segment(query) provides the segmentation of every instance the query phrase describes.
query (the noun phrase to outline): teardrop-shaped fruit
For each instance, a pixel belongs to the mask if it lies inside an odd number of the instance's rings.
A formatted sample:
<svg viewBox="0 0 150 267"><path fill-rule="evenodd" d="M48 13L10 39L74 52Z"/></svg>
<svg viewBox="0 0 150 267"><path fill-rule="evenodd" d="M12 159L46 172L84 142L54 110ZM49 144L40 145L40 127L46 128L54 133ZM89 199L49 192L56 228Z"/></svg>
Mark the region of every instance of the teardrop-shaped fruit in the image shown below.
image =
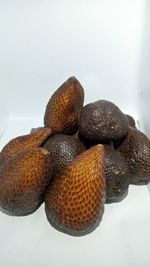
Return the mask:
<svg viewBox="0 0 150 267"><path fill-rule="evenodd" d="M126 114L126 116L128 120L129 125L132 127L136 128L136 124L134 118L130 115Z"/></svg>
<svg viewBox="0 0 150 267"><path fill-rule="evenodd" d="M128 128L128 121L126 117L120 110L116 105L109 101L104 100L100 100L95 102L88 104L81 109L79 125L79 132L82 137L86 139L86 141L99 143L100 142L106 142L112 141L125 136L127 134Z"/></svg>
<svg viewBox="0 0 150 267"><path fill-rule="evenodd" d="M79 155L71 162L66 166L57 178L55 182L50 185L46 194L45 203L45 208L48 221L57 229L68 234L77 236L84 235L89 233L97 227L101 221L104 210L104 206L106 194L106 186L104 164L105 160L104 151L104 147L101 145L97 145Z"/></svg>
<svg viewBox="0 0 150 267"><path fill-rule="evenodd" d="M59 87L51 97L46 107L44 119L44 123L45 127L50 127L52 130L52 134L56 133L71 134L75 133L78 127L78 123L80 110L83 105L84 97L84 90L80 83L79 82L75 77L71 77Z"/></svg>
<svg viewBox="0 0 150 267"><path fill-rule="evenodd" d="M125 158L128 164L129 171L130 175L130 183L139 185L146 184L150 182L150 141L143 133L136 129L132 127L130 127L127 135L117 149Z"/></svg>
<svg viewBox="0 0 150 267"><path fill-rule="evenodd" d="M19 216L23 216L32 213L39 207L43 200L43 196L44 192L50 181L52 172L52 158L50 154L46 149L40 148L29 148L18 153L14 156L10 158L6 161L0 166L0 207L2 211L10 215Z"/></svg>
<svg viewBox="0 0 150 267"><path fill-rule="evenodd" d="M53 170L53 177L57 176L61 170L79 154L86 150L86 149L83 143L79 140L72 136L60 134L55 134L57 135L51 136L49 137L44 144L44 147L48 149L52 156L54 161Z"/></svg>
<svg viewBox="0 0 150 267"><path fill-rule="evenodd" d="M51 135L51 129L47 128L44 128L32 134L22 135L24 136L19 136L13 139L6 144L2 150L0 154L0 165L6 160L10 157L15 155L23 150L27 148L32 148L41 146L46 139Z"/></svg>
<svg viewBox="0 0 150 267"><path fill-rule="evenodd" d="M106 146L105 149L105 153L106 157L105 164L106 184L106 203L109 203L118 202L122 200L127 196L130 179L129 181L129 175L128 166L125 159L121 154L121 153L112 148L113 147Z"/></svg>

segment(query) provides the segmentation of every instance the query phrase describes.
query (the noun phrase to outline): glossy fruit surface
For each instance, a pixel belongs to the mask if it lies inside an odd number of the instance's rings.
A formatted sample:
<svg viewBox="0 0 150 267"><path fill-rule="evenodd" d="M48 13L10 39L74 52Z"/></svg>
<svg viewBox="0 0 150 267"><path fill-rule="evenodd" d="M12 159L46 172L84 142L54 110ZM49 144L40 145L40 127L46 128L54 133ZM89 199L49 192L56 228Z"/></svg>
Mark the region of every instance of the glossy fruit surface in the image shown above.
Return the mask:
<svg viewBox="0 0 150 267"><path fill-rule="evenodd" d="M50 223L57 229L68 234L80 236L81 235L87 234L96 228L99 224L102 218L104 207L106 193L105 176L104 163L105 159L104 152L104 147L100 145L97 145L77 156L71 163L67 165L53 184L49 186L46 196L45 201L45 208L47 217Z"/></svg>
<svg viewBox="0 0 150 267"><path fill-rule="evenodd" d="M44 118L44 123L45 127L49 127L53 130L52 131L53 134L58 133L68 134L72 134L76 132L78 128L78 122L79 118L80 110L83 105L84 97L84 90L80 83L79 82L75 77L70 77L67 81L62 84L54 93L51 97L46 107Z"/></svg>
<svg viewBox="0 0 150 267"><path fill-rule="evenodd" d="M52 158L47 150L42 148L32 148L21 151L14 156L10 158L1 165L0 170L0 207L2 211L10 215L19 216L27 215L34 212L39 206L42 203L45 190L50 181L52 172Z"/></svg>
<svg viewBox="0 0 150 267"><path fill-rule="evenodd" d="M25 149L30 148L38 147L42 145L45 140L51 135L51 129L47 128L44 128L32 134L22 135L24 136L19 136L11 140L5 145L0 154L0 164L1 164L8 159L8 158L13 156Z"/></svg>

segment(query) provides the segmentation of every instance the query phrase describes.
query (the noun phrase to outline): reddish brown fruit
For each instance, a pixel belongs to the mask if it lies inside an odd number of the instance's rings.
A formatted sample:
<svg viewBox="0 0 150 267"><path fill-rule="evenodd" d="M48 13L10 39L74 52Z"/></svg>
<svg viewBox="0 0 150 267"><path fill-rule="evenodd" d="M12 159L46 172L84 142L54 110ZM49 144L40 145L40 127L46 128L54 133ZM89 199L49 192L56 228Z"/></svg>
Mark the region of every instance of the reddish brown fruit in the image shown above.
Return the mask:
<svg viewBox="0 0 150 267"><path fill-rule="evenodd" d="M130 183L139 185L146 184L150 182L150 141L143 133L136 129L132 127L130 127L127 135L117 149L125 158L128 164L128 166L130 177Z"/></svg>
<svg viewBox="0 0 150 267"><path fill-rule="evenodd" d="M80 110L83 105L84 97L84 90L80 83L79 82L75 77L70 77L67 81L62 84L55 92L50 99L46 107L44 119L44 123L45 127L50 127L52 130L52 134L56 133L71 134L75 133L78 127L78 123Z"/></svg>
<svg viewBox="0 0 150 267"><path fill-rule="evenodd" d="M1 164L10 157L15 155L23 150L28 148L32 148L41 146L46 139L51 135L51 129L47 128L44 128L32 134L29 134L17 137L13 139L6 144L2 150L0 154L0 164Z"/></svg>
<svg viewBox="0 0 150 267"><path fill-rule="evenodd" d="M70 163L63 170L57 178L57 180L49 186L46 196L45 201L45 208L47 217L50 223L57 229L63 232L67 233L71 235L84 235L89 233L97 227L101 221L104 209L105 198L106 192L104 164L105 160L104 153L104 147L101 145L97 145L79 155Z"/></svg>
<svg viewBox="0 0 150 267"><path fill-rule="evenodd" d="M27 149L8 159L8 160L1 165L0 172L0 207L2 211L10 215L19 216L23 216L32 213L39 207L43 200L43 195L48 184L51 178L52 170L52 159L49 153L46 149L40 148L34 148L30 149Z"/></svg>
<svg viewBox="0 0 150 267"><path fill-rule="evenodd" d="M48 149L52 156L54 161L53 168L53 177L56 177L63 168L67 165L79 154L86 150L86 149L83 143L79 140L72 136L60 134L56 134L56 135L49 137L44 144L44 147Z"/></svg>

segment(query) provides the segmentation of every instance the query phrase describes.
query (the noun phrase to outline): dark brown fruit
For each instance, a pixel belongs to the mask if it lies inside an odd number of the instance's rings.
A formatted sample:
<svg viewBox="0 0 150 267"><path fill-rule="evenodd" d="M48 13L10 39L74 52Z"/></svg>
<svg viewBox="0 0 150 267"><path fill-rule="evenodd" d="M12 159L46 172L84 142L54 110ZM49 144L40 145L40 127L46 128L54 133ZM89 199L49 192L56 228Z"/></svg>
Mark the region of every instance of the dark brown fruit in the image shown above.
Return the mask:
<svg viewBox="0 0 150 267"><path fill-rule="evenodd" d="M129 125L132 127L136 128L136 126L135 121L133 117L127 114L126 115L126 116L128 120Z"/></svg>
<svg viewBox="0 0 150 267"><path fill-rule="evenodd" d="M150 142L149 140L143 133L136 129L132 127L131 126L127 135L124 139L123 141L117 149L125 158L128 164L129 171L130 175L130 183L139 185L146 184L150 182Z"/></svg>
<svg viewBox="0 0 150 267"><path fill-rule="evenodd" d="M61 170L79 154L86 150L86 149L82 142L72 136L59 134L55 134L57 135L52 136L46 140L45 144L44 142L44 147L48 149L52 156L54 161L53 170L53 177L57 176Z"/></svg>
<svg viewBox="0 0 150 267"><path fill-rule="evenodd" d="M70 163L65 167L56 181L49 186L46 196L45 201L45 208L48 221L57 229L68 234L78 236L88 234L98 226L102 218L104 207L106 191L104 165L105 158L104 155L104 147L101 145L97 145L79 155Z"/></svg>
<svg viewBox="0 0 150 267"><path fill-rule="evenodd" d="M82 108L80 116L79 129L80 135L88 141L91 142L107 142L115 140L123 137L127 134L128 128L128 122L126 117L120 110L116 105L109 101L104 100L100 100L93 103L91 103L87 105Z"/></svg>
<svg viewBox="0 0 150 267"><path fill-rule="evenodd" d="M0 154L0 164L1 164L9 158L15 155L19 152L27 148L32 148L41 146L46 139L51 135L51 129L45 128L44 128L40 130L39 131L32 134L29 134L17 137L13 139L6 144L2 150Z"/></svg>
<svg viewBox="0 0 150 267"><path fill-rule="evenodd" d="M118 202L124 199L128 192L128 189L130 180L129 179L129 175L128 166L124 158L121 154L121 153L112 148L107 146L105 149L106 160L105 163L106 184L106 203L109 203Z"/></svg>
<svg viewBox="0 0 150 267"><path fill-rule="evenodd" d="M32 213L39 207L43 200L43 195L48 184L51 178L52 170L52 158L47 150L42 148L34 148L30 149L27 149L10 158L0 166L0 207L2 211L10 215L19 216L23 216Z"/></svg>
<svg viewBox="0 0 150 267"><path fill-rule="evenodd" d="M79 82L75 77L70 77L67 81L62 84L55 92L50 99L46 107L44 119L44 123L45 127L49 127L52 129L52 133L72 134L76 132L78 128L78 122L79 118L80 110L83 105L84 97L84 90L80 83Z"/></svg>

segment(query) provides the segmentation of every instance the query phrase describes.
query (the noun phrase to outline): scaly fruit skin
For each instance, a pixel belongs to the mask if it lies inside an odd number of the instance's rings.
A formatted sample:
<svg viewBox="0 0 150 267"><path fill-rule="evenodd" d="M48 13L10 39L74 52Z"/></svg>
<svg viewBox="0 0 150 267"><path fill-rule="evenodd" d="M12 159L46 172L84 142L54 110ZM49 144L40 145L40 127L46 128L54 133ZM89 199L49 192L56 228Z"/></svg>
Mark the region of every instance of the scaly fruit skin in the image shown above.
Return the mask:
<svg viewBox="0 0 150 267"><path fill-rule="evenodd" d="M128 166L125 159L121 154L121 153L112 148L113 147L106 146L105 149L105 153L106 157L105 164L106 184L106 203L111 203L118 202L122 200L127 196L128 192L129 182L130 182L129 175Z"/></svg>
<svg viewBox="0 0 150 267"><path fill-rule="evenodd" d="M150 141L143 133L136 129L132 127L130 127L127 135L117 149L125 158L128 164L129 171L130 175L130 183L133 184L139 185L146 184L150 182Z"/></svg>
<svg viewBox="0 0 150 267"><path fill-rule="evenodd" d="M64 167L70 162L79 154L86 150L86 149L83 143L79 140L72 136L60 134L55 134L57 135L51 136L46 140L46 141L43 146L50 152L52 156L54 161L53 168L53 177L55 178Z"/></svg>
<svg viewBox="0 0 150 267"><path fill-rule="evenodd" d="M15 155L19 152L28 148L32 148L41 146L46 139L51 135L51 129L47 128L44 128L32 134L22 135L24 136L19 136L13 139L6 144L2 150L0 154L0 165L10 157L14 156Z"/></svg>
<svg viewBox="0 0 150 267"><path fill-rule="evenodd" d="M18 216L22 216L27 215L34 212L40 205L43 201L43 196L44 192L50 181L52 172L52 157L46 149L40 148L32 148L21 151L14 156L10 158L1 165L0 170L0 206L1 210L9 215Z"/></svg>
<svg viewBox="0 0 150 267"><path fill-rule="evenodd" d="M66 166L57 178L55 182L50 185L46 194L45 201L45 208L48 221L57 229L70 235L79 236L87 234L94 230L99 224L102 218L104 210L104 206L106 194L106 184L104 166L105 159L104 152L104 147L101 145L97 145L79 155L70 163Z"/></svg>
<svg viewBox="0 0 150 267"><path fill-rule="evenodd" d="M128 121L126 117L120 110L116 105L109 101L104 100L100 100L86 105L81 109L79 125L79 133L82 138L91 143L106 143L123 137L127 134L128 128Z"/></svg>
<svg viewBox="0 0 150 267"><path fill-rule="evenodd" d="M52 129L52 133L72 134L76 132L78 127L78 122L79 118L80 110L83 105L84 97L84 90L80 83L79 82L75 77L71 77L59 87L51 97L46 107L44 118L44 123L45 127L49 127Z"/></svg>

